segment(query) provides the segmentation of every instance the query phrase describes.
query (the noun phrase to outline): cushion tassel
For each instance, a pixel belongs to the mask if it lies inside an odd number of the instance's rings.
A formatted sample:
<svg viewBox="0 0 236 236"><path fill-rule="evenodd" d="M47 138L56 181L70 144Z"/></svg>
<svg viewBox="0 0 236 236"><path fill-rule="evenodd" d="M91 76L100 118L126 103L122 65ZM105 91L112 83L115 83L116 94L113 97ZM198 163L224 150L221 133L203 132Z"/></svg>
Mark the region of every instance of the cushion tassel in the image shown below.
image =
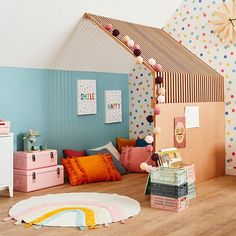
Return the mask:
<svg viewBox="0 0 236 236"><path fill-rule="evenodd" d="M87 228L90 230L96 229L96 226L95 225L91 225Z"/></svg>
<svg viewBox="0 0 236 236"><path fill-rule="evenodd" d="M13 220L13 218L11 217L7 217L1 220L4 222L7 222L11 220Z"/></svg>
<svg viewBox="0 0 236 236"><path fill-rule="evenodd" d="M23 226L26 228L30 228L33 224L31 223L27 223Z"/></svg>
<svg viewBox="0 0 236 236"><path fill-rule="evenodd" d="M18 226L20 226L22 222L22 220L17 220L14 224Z"/></svg>
<svg viewBox="0 0 236 236"><path fill-rule="evenodd" d="M42 225L35 225L34 228L37 229L37 230L42 228Z"/></svg>
<svg viewBox="0 0 236 236"><path fill-rule="evenodd" d="M109 228L111 226L107 223L105 223L104 226L105 228Z"/></svg>
<svg viewBox="0 0 236 236"><path fill-rule="evenodd" d="M81 231L85 230L86 227L84 226L78 226L79 230Z"/></svg>

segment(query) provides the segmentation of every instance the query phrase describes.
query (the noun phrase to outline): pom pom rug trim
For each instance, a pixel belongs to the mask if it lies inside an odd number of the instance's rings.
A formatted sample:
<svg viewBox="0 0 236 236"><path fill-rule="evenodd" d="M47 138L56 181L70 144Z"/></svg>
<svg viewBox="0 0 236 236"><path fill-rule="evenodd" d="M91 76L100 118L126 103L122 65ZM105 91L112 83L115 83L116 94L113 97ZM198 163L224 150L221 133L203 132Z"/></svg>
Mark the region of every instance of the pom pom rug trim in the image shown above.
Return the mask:
<svg viewBox="0 0 236 236"><path fill-rule="evenodd" d="M38 227L45 226L72 227L77 227L81 230L85 229L86 227L90 229L96 228L96 225L104 225L106 228L110 223L117 222L122 222L133 216L137 215L141 210L139 202L129 197L116 194L112 194L89 192L90 193L83 192L81 193L72 193L52 194L34 197L21 201L14 205L9 211L10 219L15 219L17 225L24 222L26 227L30 227L34 225Z"/></svg>

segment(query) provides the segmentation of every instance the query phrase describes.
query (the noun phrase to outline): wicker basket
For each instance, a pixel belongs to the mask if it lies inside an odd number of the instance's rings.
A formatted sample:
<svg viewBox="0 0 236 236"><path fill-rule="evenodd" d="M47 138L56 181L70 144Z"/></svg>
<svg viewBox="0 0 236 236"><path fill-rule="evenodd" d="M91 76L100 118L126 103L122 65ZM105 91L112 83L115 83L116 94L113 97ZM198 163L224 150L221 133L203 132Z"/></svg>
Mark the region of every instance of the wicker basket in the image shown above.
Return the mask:
<svg viewBox="0 0 236 236"><path fill-rule="evenodd" d="M189 200L187 196L182 197L178 199L165 197L155 195L151 195L151 207L156 208L172 211L179 212L187 208L188 208L189 204Z"/></svg>
<svg viewBox="0 0 236 236"><path fill-rule="evenodd" d="M185 169L180 169L164 167L159 167L151 171L151 182L156 183L168 184L173 185L179 185L183 184L187 182L187 170Z"/></svg>
<svg viewBox="0 0 236 236"><path fill-rule="evenodd" d="M191 199L195 198L196 196L196 188L195 183L188 183L188 198Z"/></svg>
<svg viewBox="0 0 236 236"><path fill-rule="evenodd" d="M164 196L164 197L177 198L175 199L188 195L188 183L185 183L177 186L173 185L162 184L158 183L151 183L151 194L153 195Z"/></svg>
<svg viewBox="0 0 236 236"><path fill-rule="evenodd" d="M195 171L194 164L183 164L182 170L183 169L187 171L187 181L188 183L192 183L195 182Z"/></svg>

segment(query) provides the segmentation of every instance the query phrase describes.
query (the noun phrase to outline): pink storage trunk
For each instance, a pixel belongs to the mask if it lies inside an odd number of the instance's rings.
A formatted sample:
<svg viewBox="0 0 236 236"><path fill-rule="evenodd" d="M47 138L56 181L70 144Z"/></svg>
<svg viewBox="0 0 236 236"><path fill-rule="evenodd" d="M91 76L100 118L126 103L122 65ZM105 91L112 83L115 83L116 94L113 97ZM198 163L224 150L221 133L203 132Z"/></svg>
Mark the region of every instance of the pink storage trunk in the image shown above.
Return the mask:
<svg viewBox="0 0 236 236"><path fill-rule="evenodd" d="M58 165L56 166L48 167L39 169L26 171L24 170L20 170L14 169L14 190L20 191L23 192L29 192L37 190L54 186L60 185L64 183L64 169L62 165Z"/></svg>
<svg viewBox="0 0 236 236"><path fill-rule="evenodd" d="M26 170L30 170L37 169L45 167L53 166L57 165L57 151L48 149L48 150L39 151L29 152L22 152L22 151L14 153L14 164L13 164L15 169Z"/></svg>
<svg viewBox="0 0 236 236"><path fill-rule="evenodd" d="M9 134L10 132L10 121L5 121L0 119L0 135L5 134Z"/></svg>
<svg viewBox="0 0 236 236"><path fill-rule="evenodd" d="M187 196L184 196L178 199L171 198L167 197L164 197L156 195L151 195L151 207L156 208L157 208L170 211L179 212L187 208L188 208L189 204L189 200Z"/></svg>

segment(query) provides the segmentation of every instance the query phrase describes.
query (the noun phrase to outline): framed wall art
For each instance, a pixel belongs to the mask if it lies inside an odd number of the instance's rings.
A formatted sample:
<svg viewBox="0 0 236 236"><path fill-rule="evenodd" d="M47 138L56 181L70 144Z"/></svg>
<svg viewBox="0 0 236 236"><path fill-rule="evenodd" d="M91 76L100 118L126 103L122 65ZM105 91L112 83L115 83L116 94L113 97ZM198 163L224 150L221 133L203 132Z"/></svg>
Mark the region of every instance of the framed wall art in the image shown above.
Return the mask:
<svg viewBox="0 0 236 236"><path fill-rule="evenodd" d="M83 115L96 114L97 112L97 108L96 89L96 80L77 80L77 115Z"/></svg>
<svg viewBox="0 0 236 236"><path fill-rule="evenodd" d="M111 123L122 122L122 95L121 90L106 90L105 93L105 123Z"/></svg>

